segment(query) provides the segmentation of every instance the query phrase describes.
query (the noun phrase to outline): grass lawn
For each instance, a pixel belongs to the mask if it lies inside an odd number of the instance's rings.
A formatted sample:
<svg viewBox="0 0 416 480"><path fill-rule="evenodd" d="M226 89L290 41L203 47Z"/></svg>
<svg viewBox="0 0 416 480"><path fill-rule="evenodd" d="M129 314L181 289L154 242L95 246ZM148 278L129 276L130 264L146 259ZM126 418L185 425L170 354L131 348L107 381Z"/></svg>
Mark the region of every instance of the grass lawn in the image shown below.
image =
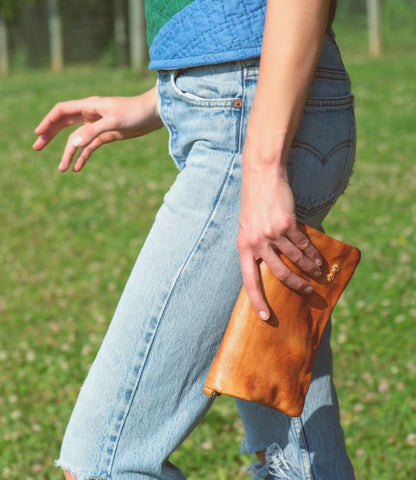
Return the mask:
<svg viewBox="0 0 416 480"><path fill-rule="evenodd" d="M52 460L58 456L60 440L80 386L101 341L131 267L167 189L177 173L167 154L166 132L161 130L143 139L109 145L97 152L80 175L58 173L57 167L65 139L62 135L43 153L32 152L33 128L55 101L91 95L134 95L150 86L154 77L138 82L130 71L82 69L70 69L62 75L41 71L16 73L0 80L0 187L1 191L0 222L2 274L0 278L0 478L5 479L62 479ZM415 50L372 60L356 54L344 57L353 80L358 124L357 162L351 184L325 223L328 233L361 247L363 256L359 271L335 310L333 338L336 380L348 448L360 480L396 480L416 478L416 362L415 358L416 280L415 258L416 216L416 134ZM205 419L172 457L191 480L230 480L244 478L243 470L250 457L238 453L243 428L230 398L219 397Z"/></svg>

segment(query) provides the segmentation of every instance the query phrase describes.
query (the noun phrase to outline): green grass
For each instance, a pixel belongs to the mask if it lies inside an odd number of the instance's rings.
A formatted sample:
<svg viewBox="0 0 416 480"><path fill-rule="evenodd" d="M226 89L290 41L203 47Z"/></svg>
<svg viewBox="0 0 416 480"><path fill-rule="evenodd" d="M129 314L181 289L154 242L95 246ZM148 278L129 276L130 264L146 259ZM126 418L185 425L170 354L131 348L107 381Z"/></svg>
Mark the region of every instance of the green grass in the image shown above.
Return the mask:
<svg viewBox="0 0 416 480"><path fill-rule="evenodd" d="M166 131L159 131L146 138L107 146L95 154L81 174L61 174L56 170L65 139L62 134L43 154L31 151L36 123L57 100L97 94L135 94L153 84L154 78L138 82L132 72L72 69L60 75L43 72L20 72L0 81L0 164L1 168L0 253L2 264L0 308L0 479L60 479L62 474L51 464L58 454L60 441L79 388L99 346L127 276L165 193L177 173L168 156ZM333 342L336 381L348 448L360 480L396 480L416 478L415 321L416 317L415 270L416 205L413 198L416 190L415 84L416 68L414 51L374 60L355 54L346 58L356 96L358 128L357 164L350 186L324 225L328 232L362 248L363 258L356 276L338 305L334 317ZM244 477L243 469L250 457L238 453L243 428L230 398L219 397L205 419L172 457L191 480L231 480Z"/></svg>

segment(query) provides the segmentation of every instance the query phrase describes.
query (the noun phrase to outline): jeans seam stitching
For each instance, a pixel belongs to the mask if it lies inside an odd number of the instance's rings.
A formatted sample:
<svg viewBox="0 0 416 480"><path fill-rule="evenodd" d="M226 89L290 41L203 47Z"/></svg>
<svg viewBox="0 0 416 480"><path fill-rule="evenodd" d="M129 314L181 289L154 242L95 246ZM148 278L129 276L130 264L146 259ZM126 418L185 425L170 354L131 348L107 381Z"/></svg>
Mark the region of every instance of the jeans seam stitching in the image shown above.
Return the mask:
<svg viewBox="0 0 416 480"><path fill-rule="evenodd" d="M124 406L123 419L118 431L116 440L112 441L113 449L109 466L109 472L111 472L121 436L139 385L141 377L147 363L154 341L158 329L163 316L168 306L175 287L182 273L183 273L192 257L197 250L203 237L207 231L217 210L227 184L239 153L235 153L232 157L225 176L224 180L220 186L218 192L217 200L213 208L209 214L208 218L203 227L200 234L192 247L190 252L178 270L170 287L166 296L165 302L162 306L158 316L156 325L153 328L152 337L147 346L140 370L137 375L128 403ZM133 366L137 365L134 362Z"/></svg>
<svg viewBox="0 0 416 480"><path fill-rule="evenodd" d="M293 417L292 421L295 427L297 441L299 448L302 461L302 465L304 480L313 480L313 476L312 467L309 454L309 449L301 417Z"/></svg>
<svg viewBox="0 0 416 480"><path fill-rule="evenodd" d="M352 111L350 126L349 136L350 144L350 148L348 160L346 163L344 171L344 176L343 174L344 181L340 189L340 195L347 188L352 172L354 164L356 149L356 123L353 105L351 109Z"/></svg>
<svg viewBox="0 0 416 480"><path fill-rule="evenodd" d="M340 97L308 97L305 103L304 113L312 113L314 109L323 109L323 113L331 113L334 111L339 111L351 109L353 108L354 99L354 95L350 94Z"/></svg>
<svg viewBox="0 0 416 480"><path fill-rule="evenodd" d="M246 103L247 105L246 90L246 81L249 67L245 66L242 71L241 86L242 84L242 100L243 98L241 113L239 129L238 151L242 154L244 140L243 139L243 134L244 124L246 116L247 111Z"/></svg>

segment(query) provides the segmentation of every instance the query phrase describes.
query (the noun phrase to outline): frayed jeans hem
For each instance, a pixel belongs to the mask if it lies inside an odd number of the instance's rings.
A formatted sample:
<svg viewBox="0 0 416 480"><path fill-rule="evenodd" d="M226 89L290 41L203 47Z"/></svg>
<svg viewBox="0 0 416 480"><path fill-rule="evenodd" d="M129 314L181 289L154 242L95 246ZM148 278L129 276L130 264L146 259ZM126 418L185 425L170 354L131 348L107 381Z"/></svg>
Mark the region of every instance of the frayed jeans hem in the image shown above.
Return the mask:
<svg viewBox="0 0 416 480"><path fill-rule="evenodd" d="M98 474L84 471L76 469L67 464L59 459L54 461L55 466L60 468L65 471L69 472L76 480L111 480L111 478L108 474L104 473Z"/></svg>
<svg viewBox="0 0 416 480"><path fill-rule="evenodd" d="M241 453L249 453L253 454L259 451L265 450L268 447L273 443L276 443L276 441L269 441L259 444L252 446L254 445L249 445L249 444L246 439L246 437L243 437L240 448Z"/></svg>

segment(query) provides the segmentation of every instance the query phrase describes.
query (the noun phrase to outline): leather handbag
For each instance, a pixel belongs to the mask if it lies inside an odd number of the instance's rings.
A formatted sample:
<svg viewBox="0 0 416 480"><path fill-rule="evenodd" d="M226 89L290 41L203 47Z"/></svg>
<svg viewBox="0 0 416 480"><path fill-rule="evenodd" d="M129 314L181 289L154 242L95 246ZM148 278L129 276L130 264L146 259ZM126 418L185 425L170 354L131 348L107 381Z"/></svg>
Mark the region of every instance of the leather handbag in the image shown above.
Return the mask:
<svg viewBox="0 0 416 480"><path fill-rule="evenodd" d="M310 385L314 360L320 344L325 327L338 300L351 278L360 260L361 255L359 249L329 236L309 226L298 224L320 253L323 260L322 275L319 279L310 277L288 260L284 255L279 256L295 273L308 280L314 290L312 294L301 294L289 288L276 278L263 262L260 266L263 290L271 312L269 320L265 321L260 319L257 312L252 308L246 292L243 286L234 308L219 349L212 364L205 383L204 393L213 397L224 394L264 405L280 411L290 416L299 416L302 412L307 392Z"/></svg>

